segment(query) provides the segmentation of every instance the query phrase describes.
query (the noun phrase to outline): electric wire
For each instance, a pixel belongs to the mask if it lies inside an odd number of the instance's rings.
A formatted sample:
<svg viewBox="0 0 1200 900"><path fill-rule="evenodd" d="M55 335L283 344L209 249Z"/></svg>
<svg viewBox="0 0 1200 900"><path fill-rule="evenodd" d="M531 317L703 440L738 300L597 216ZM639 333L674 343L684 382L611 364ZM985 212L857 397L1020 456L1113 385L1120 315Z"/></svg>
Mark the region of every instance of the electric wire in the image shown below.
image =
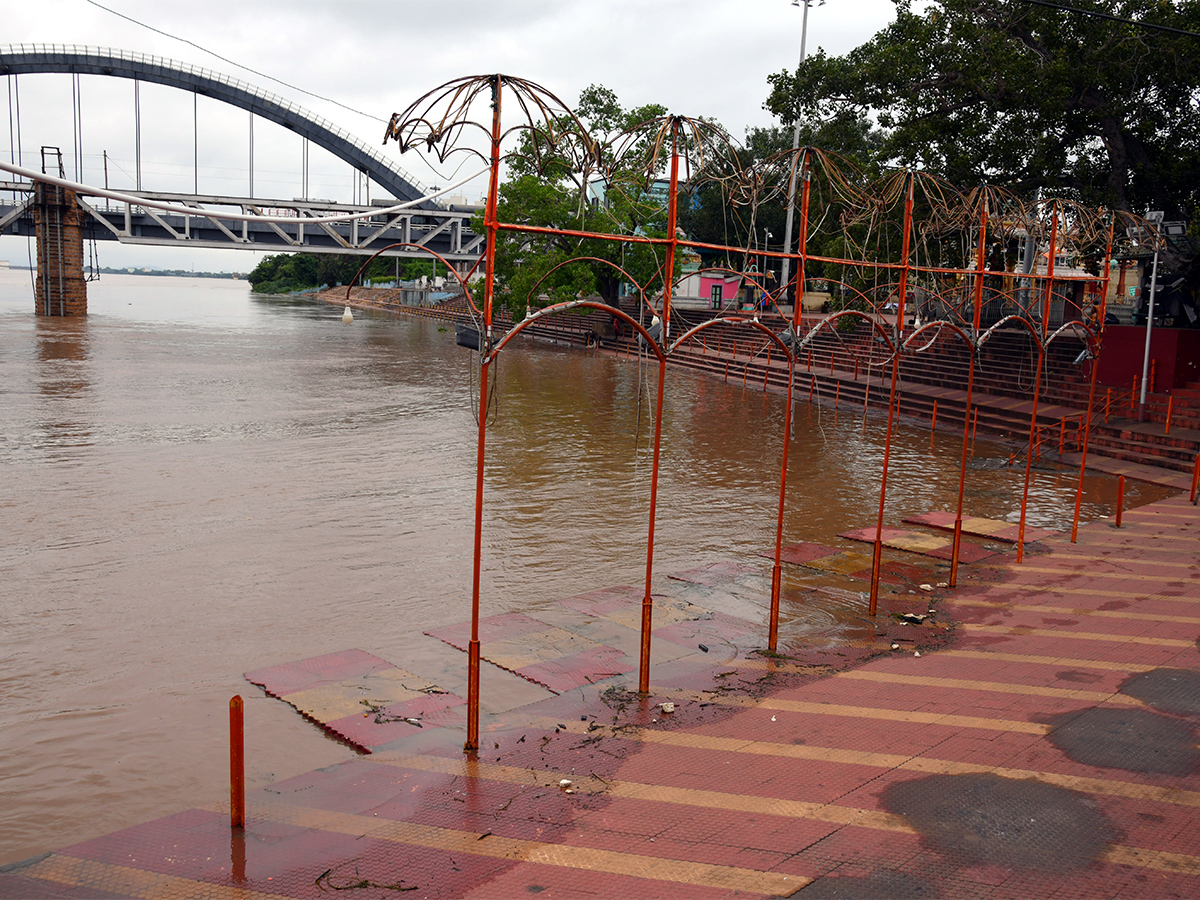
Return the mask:
<svg viewBox="0 0 1200 900"><path fill-rule="evenodd" d="M91 5L134 24L168 38L188 45L217 59L260 77L264 78L298 92L383 124L387 124L387 120L347 105L325 96L312 92L280 79L232 60L189 40L160 29L103 5L95 0L87 0Z"/></svg>

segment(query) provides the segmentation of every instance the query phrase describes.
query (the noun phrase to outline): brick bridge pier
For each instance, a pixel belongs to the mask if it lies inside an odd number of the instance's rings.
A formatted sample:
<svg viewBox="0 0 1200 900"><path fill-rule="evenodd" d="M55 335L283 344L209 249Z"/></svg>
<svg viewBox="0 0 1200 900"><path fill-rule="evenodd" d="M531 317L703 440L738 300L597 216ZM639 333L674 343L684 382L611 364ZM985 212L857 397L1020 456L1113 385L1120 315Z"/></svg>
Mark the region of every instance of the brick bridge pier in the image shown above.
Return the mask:
<svg viewBox="0 0 1200 900"><path fill-rule="evenodd" d="M87 314L86 283L83 272L83 253L81 215L75 192L56 185L39 183L35 186L36 194L34 213L37 241L37 273L35 295L36 314L46 316L74 316Z"/></svg>

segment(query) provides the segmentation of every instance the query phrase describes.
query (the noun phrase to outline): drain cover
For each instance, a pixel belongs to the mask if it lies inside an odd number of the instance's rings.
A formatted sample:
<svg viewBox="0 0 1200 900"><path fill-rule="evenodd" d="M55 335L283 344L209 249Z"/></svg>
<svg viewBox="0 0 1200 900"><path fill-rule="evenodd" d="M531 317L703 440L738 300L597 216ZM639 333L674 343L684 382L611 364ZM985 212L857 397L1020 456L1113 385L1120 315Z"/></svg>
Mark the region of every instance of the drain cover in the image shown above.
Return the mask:
<svg viewBox="0 0 1200 900"><path fill-rule="evenodd" d="M907 874L890 870L881 870L866 876L829 876L820 878L809 885L798 895L806 900L919 900L939 897L938 892L928 883Z"/></svg>
<svg viewBox="0 0 1200 900"><path fill-rule="evenodd" d="M940 775L890 784L880 796L885 810L904 816L929 846L949 856L957 857L968 864L995 864L1017 869L1063 872L1084 867L1120 836L1091 799L1079 793L1037 781L1009 779L989 774Z"/></svg>
<svg viewBox="0 0 1200 900"><path fill-rule="evenodd" d="M1122 769L1134 772L1183 776L1195 771L1200 758L1193 729L1184 722L1146 710L1093 708L1081 714L1068 714L1051 721L1052 729L1047 739L1073 760L1088 765Z"/></svg>
<svg viewBox="0 0 1200 900"><path fill-rule="evenodd" d="M1200 671L1170 668L1160 668L1129 677L1119 688L1120 692L1141 700L1148 705L1166 712L1188 715L1200 714Z"/></svg>

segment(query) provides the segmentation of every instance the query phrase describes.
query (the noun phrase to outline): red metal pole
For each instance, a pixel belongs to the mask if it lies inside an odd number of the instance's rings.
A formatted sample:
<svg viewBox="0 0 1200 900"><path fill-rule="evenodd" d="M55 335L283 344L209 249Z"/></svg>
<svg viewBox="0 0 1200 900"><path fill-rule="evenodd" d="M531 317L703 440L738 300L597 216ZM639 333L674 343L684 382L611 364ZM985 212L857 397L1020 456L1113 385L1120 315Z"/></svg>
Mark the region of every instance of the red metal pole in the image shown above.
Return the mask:
<svg viewBox="0 0 1200 900"><path fill-rule="evenodd" d="M1102 345L1098 337L1092 353L1089 395L1080 450L1081 456L1072 527L1071 542L1076 543L1082 498L1083 482L1089 444L1090 430L1099 366L1099 356ZM1115 222L1115 218L1110 212L1110 224L1106 247L1105 275L1102 287L1102 304L1099 329L1103 327L1104 307L1104 298L1107 298L1111 275L1111 256ZM1107 423L1108 407L1106 398L1106 408L1105 419ZM1111 388L1107 393L1111 398Z"/></svg>
<svg viewBox="0 0 1200 900"><path fill-rule="evenodd" d="M1164 434L1169 436L1173 409L1173 394L1168 399L1168 404L1166 417Z"/></svg>
<svg viewBox="0 0 1200 900"><path fill-rule="evenodd" d="M657 409L656 413L648 530L645 589L642 606L639 675L639 693L646 694L649 690L649 686L653 605L651 593L653 570L653 560L657 494L659 470L663 411L663 400L666 366L666 358L659 359L659 372L657 394Z"/></svg>
<svg viewBox="0 0 1200 900"><path fill-rule="evenodd" d="M486 266L484 282L483 315L484 334L480 335L480 402L478 420L477 455L471 616L471 634L468 644L467 733L463 751L470 756L478 754L480 699L479 695L481 650L479 636L483 503L488 395L488 378L491 348L496 242L498 234L497 212L500 157L500 133L502 90L502 76L496 74L493 89L493 112L490 179L485 215L485 227L489 235L485 255Z"/></svg>
<svg viewBox="0 0 1200 900"><path fill-rule="evenodd" d="M957 586L957 579L962 528L962 518L968 445L968 438L973 433L969 427L971 419L976 348L979 332L986 260L986 242L989 210L985 193L982 197L980 231L977 246L977 259L969 365L962 445L960 456L960 476L952 548L951 565L948 582L951 587ZM977 408L973 414L977 421Z"/></svg>
<svg viewBox="0 0 1200 900"><path fill-rule="evenodd" d="M1122 523L1122 517L1124 500L1125 486L1125 479L1124 475L1118 475L1118 492L1117 507L1115 517L1115 527L1120 528Z"/></svg>
<svg viewBox="0 0 1200 900"><path fill-rule="evenodd" d="M1190 502L1195 503L1197 500L1197 491L1200 484L1200 452L1198 452L1195 460L1190 493Z"/></svg>
<svg viewBox="0 0 1200 900"><path fill-rule="evenodd" d="M1023 549L1028 496L1037 428L1037 415L1041 381L1044 364L1046 341L1057 239L1058 210L1056 203L1052 208L1052 219L1042 317L1042 333L1039 342L1039 352L1032 407L1028 450L1027 454L1019 526L1017 548L1017 563L1023 562Z"/></svg>
<svg viewBox="0 0 1200 900"><path fill-rule="evenodd" d="M878 594L882 552L882 531L885 508L887 479L894 425L899 363L909 267L910 240L914 194L914 179L909 173L906 195L903 224L902 255L903 262L900 274L898 307L896 323L896 344L894 349L889 400L888 422L886 431L876 538L873 551L872 574L869 607L869 615L874 616L877 611Z"/></svg>
<svg viewBox="0 0 1200 900"><path fill-rule="evenodd" d="M244 704L241 695L235 695L229 702L230 748L230 786L231 808L231 828L238 829L245 827L245 787L244 744Z"/></svg>
<svg viewBox="0 0 1200 900"><path fill-rule="evenodd" d="M653 570L653 549L659 469L666 360L662 355L659 362L659 375L649 516L645 591L643 599L641 623L641 646L639 670L639 693L646 694L649 690L653 603L651 593ZM674 280L674 263L678 241L677 234L677 208L679 173L679 123L676 119L672 125L672 150L668 208L668 239L664 275L663 309L661 339L664 347L670 345L671 287Z"/></svg>
<svg viewBox="0 0 1200 900"><path fill-rule="evenodd" d="M773 568L768 643L768 649L773 652L777 652L781 583L781 560L782 542L785 508L793 398L794 358L790 363L785 416L781 474L774 561Z"/></svg>

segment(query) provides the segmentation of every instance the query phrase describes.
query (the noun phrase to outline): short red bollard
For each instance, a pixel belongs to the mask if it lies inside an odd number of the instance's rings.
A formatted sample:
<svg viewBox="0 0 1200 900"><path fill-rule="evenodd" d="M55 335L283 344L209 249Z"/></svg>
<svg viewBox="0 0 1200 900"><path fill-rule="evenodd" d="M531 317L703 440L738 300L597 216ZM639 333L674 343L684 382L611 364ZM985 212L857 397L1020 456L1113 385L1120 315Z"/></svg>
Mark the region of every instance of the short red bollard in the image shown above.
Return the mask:
<svg viewBox="0 0 1200 900"><path fill-rule="evenodd" d="M1173 395L1168 398L1168 405L1166 417L1164 434L1169 436L1173 409Z"/></svg>
<svg viewBox="0 0 1200 900"><path fill-rule="evenodd" d="M245 822L244 731L244 703L240 695L236 695L229 701L230 745L230 776L231 828L244 828Z"/></svg>
<svg viewBox="0 0 1200 900"><path fill-rule="evenodd" d="M1195 460L1190 495L1190 501L1194 504L1197 500L1198 485L1200 487L1200 452L1198 452Z"/></svg>
<svg viewBox="0 0 1200 900"><path fill-rule="evenodd" d="M1118 478L1118 492L1117 505L1115 517L1115 527L1121 528L1125 488L1125 477L1121 474Z"/></svg>

